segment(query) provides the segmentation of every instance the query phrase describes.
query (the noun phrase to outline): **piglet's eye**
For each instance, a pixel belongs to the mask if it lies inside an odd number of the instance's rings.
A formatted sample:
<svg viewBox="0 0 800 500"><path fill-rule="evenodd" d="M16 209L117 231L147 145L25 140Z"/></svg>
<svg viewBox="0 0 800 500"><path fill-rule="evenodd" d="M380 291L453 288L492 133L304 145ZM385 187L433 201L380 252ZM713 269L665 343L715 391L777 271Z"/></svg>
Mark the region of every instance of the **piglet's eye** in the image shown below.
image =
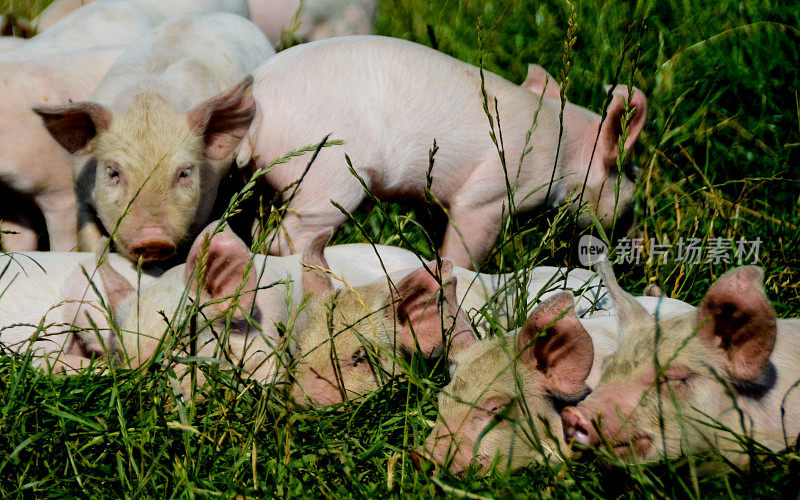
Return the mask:
<svg viewBox="0 0 800 500"><path fill-rule="evenodd" d="M194 173L194 166L184 166L179 169L176 175L176 183L183 185L189 184L192 180Z"/></svg>
<svg viewBox="0 0 800 500"><path fill-rule="evenodd" d="M491 414L498 415L504 413L508 409L512 402L512 400L507 399L498 397L494 397L484 402L481 406L486 412Z"/></svg>
<svg viewBox="0 0 800 500"><path fill-rule="evenodd" d="M352 366L355 367L359 365L368 361L367 357L366 348L362 346L352 354Z"/></svg>
<svg viewBox="0 0 800 500"><path fill-rule="evenodd" d="M680 365L673 365L668 368L664 373L664 379L671 381L686 381L693 374L686 366Z"/></svg>
<svg viewBox="0 0 800 500"><path fill-rule="evenodd" d="M121 178L121 173L119 167L115 164L108 164L105 169L106 175L108 180L110 184L115 185L119 183Z"/></svg>

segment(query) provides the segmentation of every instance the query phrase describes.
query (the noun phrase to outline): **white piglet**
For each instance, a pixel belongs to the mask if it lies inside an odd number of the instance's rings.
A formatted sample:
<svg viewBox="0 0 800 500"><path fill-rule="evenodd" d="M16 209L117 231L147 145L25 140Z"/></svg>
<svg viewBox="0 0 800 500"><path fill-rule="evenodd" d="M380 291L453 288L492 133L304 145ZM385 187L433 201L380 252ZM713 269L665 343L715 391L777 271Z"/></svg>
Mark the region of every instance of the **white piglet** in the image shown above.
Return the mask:
<svg viewBox="0 0 800 500"><path fill-rule="evenodd" d="M104 283L97 270L95 255L88 253L66 252L27 252L0 255L0 350L1 354L34 354L34 366L49 365L70 371L86 366L91 355L117 354L118 349L115 335L111 333L107 319L109 311L102 304L111 288ZM126 280L131 284L148 285L157 274L138 274L136 266L118 255L112 255L107 258Z"/></svg>
<svg viewBox="0 0 800 500"><path fill-rule="evenodd" d="M617 170L620 123L629 100L633 111L624 148L630 151L644 126L647 100L640 90L617 86L602 125L600 115L568 102L564 105L563 136L559 139L561 101L550 97L558 85L552 81L544 89L545 78L530 78L524 88L484 71L490 109L496 98L508 173L506 177L483 109L480 69L423 46L399 39L355 35L292 47L266 62L256 71L253 94L259 106L248 137L237 158L241 167L254 158L256 169L296 148L318 143L327 135L344 141L345 146L323 148L303 180L283 221L279 250L282 255L301 248L323 227L342 224L347 218L330 201L352 212L366 199L359 180L349 173L345 153L352 159L353 167L374 194L382 198L423 198L433 140L439 147L432 172L432 193L448 210L451 219L445 233L442 254L464 268L480 264L494 244L503 216L508 214L508 185L512 186L517 212L528 211L547 202L558 204L585 187L583 198L609 228L614 214L629 210L635 181ZM278 166L265 176L270 185L280 191L299 180L309 161L301 156ZM529 141L525 140L538 113L536 127Z"/></svg>
<svg viewBox="0 0 800 500"><path fill-rule="evenodd" d="M50 133L73 157L73 176L79 207L79 249L93 249L104 231L112 235L117 251L133 260L156 261L171 257L181 245L190 243L207 221L220 180L230 167L236 147L246 132L255 111L255 104L250 93L250 72L275 52L257 27L242 17L227 13L205 13L191 15L165 22L131 46L116 62L88 100L59 106L40 105L36 108Z"/></svg>
<svg viewBox="0 0 800 500"><path fill-rule="evenodd" d="M3 222L1 229L16 232L2 234L2 245L5 250L28 251L36 249L37 236L28 221L36 217L18 203L8 201L13 198L29 199L44 216L50 242L50 250L67 251L75 249L77 213L69 157L50 136L39 118L31 109L34 104L43 103L54 105L83 100L87 98L125 47L160 23L164 18L150 9L126 0L109 0L76 11L52 27L50 31L20 43L19 47L0 55L0 146L0 190L9 191L0 195L0 218Z"/></svg>

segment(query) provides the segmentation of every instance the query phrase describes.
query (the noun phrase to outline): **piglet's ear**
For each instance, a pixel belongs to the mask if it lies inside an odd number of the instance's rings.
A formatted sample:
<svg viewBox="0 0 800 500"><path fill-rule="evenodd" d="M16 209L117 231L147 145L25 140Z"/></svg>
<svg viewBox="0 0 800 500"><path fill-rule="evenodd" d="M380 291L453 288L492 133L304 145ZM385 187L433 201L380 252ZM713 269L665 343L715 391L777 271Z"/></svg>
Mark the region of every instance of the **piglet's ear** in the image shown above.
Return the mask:
<svg viewBox="0 0 800 500"><path fill-rule="evenodd" d="M101 105L93 102L80 102L70 104L53 106L43 105L33 106L32 110L41 117L48 132L69 154L85 154L90 152L92 147L92 141L96 135L109 127L112 117L111 112Z"/></svg>
<svg viewBox="0 0 800 500"><path fill-rule="evenodd" d="M302 268L302 288L304 294L323 295L333 292L334 288L330 274L326 271L330 269L324 255L324 250L330 239L333 233L333 228L326 228L312 238L307 245L303 253L301 262Z"/></svg>
<svg viewBox="0 0 800 500"><path fill-rule="evenodd" d="M774 345L777 332L776 315L769 303L763 287L763 272L759 267L747 266L737 268L727 272L711 285L706 295L698 307L698 328L697 336L710 347L723 350L726 356L726 369L733 378L743 381L755 381L762 375L767 365Z"/></svg>
<svg viewBox="0 0 800 500"><path fill-rule="evenodd" d="M619 140L622 133L622 119L625 114L630 93L630 102L628 110L634 112L628 123L628 134L624 143L624 148L627 152L632 149L643 129L647 115L647 100L642 91L636 88L631 89L623 85L617 85L613 90L612 99L607 110L606 117L602 124L597 148L599 154L607 168L616 168L616 160L619 154Z"/></svg>
<svg viewBox="0 0 800 500"><path fill-rule="evenodd" d="M526 79L521 86L526 88L536 94L546 98L556 99L560 99L560 87L557 81L541 66L532 63L528 67L528 71Z"/></svg>
<svg viewBox="0 0 800 500"><path fill-rule="evenodd" d="M591 338L579 321L574 311L574 301L570 292L562 292L541 303L528 318L518 335L518 349L520 362L545 375L545 387L553 393L566 396L578 394L586 390L585 381L592 367L594 352Z"/></svg>
<svg viewBox="0 0 800 500"><path fill-rule="evenodd" d="M443 326L448 335L447 336L448 345L447 356L449 360L457 362L459 357L471 347L479 341L466 313L460 306L457 296L457 280L454 276L449 278L443 283L441 291L443 316L445 323Z"/></svg>
<svg viewBox="0 0 800 500"><path fill-rule="evenodd" d="M111 264L109 260L108 247L108 239L104 237L98 243L95 254L97 265L97 269L102 280L105 294L104 298L107 302L112 314L118 315L120 306L135 294L135 289Z"/></svg>
<svg viewBox="0 0 800 500"><path fill-rule="evenodd" d="M245 136L255 115L256 105L252 93L253 76L248 75L245 79L227 90L205 101L189 112L188 117L190 126L205 138L206 156L213 160L222 160L231 154Z"/></svg>
<svg viewBox="0 0 800 500"><path fill-rule="evenodd" d="M247 246L227 227L217 234L213 234L219 222L214 222L205 229L195 241L190 250L185 269L186 284L195 290L200 282L201 301L205 302L210 301L221 301L211 306L219 314L227 313L233 304L238 303L239 308L249 314L253 307L257 286L256 274L251 264L251 255ZM237 315L242 312L237 310Z"/></svg>
<svg viewBox="0 0 800 500"><path fill-rule="evenodd" d="M408 352L417 351L417 344L424 355L431 356L440 351L444 342L443 314L439 306L440 300L440 284L433 272L441 275L441 270L437 270L434 266L429 265L411 273L397 284L392 292L391 302L394 306L386 309L386 314L395 319L397 327L397 343ZM452 269L452 263L443 265L447 274L447 268Z"/></svg>

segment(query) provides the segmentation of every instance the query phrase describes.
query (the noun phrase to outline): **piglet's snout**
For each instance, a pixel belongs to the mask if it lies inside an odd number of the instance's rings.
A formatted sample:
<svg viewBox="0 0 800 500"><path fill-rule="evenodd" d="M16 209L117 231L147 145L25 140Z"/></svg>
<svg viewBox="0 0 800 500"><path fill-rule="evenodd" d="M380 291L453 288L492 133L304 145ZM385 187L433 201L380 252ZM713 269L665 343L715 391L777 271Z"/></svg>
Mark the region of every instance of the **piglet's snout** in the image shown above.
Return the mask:
<svg viewBox="0 0 800 500"><path fill-rule="evenodd" d="M134 259L142 258L143 261L148 262L163 260L167 259L173 256L177 249L175 244L163 230L150 228L142 231L140 237L131 244L131 254Z"/></svg>
<svg viewBox="0 0 800 500"><path fill-rule="evenodd" d="M580 444L586 446L592 446L596 445L598 441L598 437L590 420L576 407L567 407L561 413L566 442Z"/></svg>

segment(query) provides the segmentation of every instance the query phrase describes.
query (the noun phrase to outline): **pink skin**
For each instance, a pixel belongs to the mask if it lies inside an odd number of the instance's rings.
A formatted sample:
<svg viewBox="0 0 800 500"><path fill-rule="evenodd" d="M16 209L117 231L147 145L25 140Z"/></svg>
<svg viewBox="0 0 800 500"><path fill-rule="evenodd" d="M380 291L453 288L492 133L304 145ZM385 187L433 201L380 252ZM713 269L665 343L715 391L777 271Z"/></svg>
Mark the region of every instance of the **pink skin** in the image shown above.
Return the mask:
<svg viewBox="0 0 800 500"><path fill-rule="evenodd" d="M80 53L32 58L30 62L0 62L0 73L7 75L0 79L0 87L7 98L0 100L0 117L14 117L0 120L0 182L23 197L31 199L44 216L50 241L50 251L70 251L76 248L77 213L69 157L50 136L37 115L31 110L31 106L41 102L64 103L71 99L85 99L120 52L118 48L85 51ZM18 212L19 207L3 204L0 208L0 218L17 219L26 215ZM14 250L27 251L36 250L36 238L27 237L15 246Z"/></svg>
<svg viewBox="0 0 800 500"><path fill-rule="evenodd" d="M519 399L525 397L544 447L555 445L549 437L545 425L539 425L539 419L546 421L557 437L559 418L550 398L555 395L572 396L587 390L584 382L591 369L594 357L592 340L575 315L572 296L567 292L555 296L541 303L528 319L518 335L516 349L503 346L503 338L489 338L479 342L473 335L471 342L464 342L456 349L451 349L450 358L455 360L451 381L439 397L439 416L432 432L424 446L414 451L412 458L419 467L423 460L430 460L446 467L455 475L463 474L467 467L478 465L480 472L485 472L497 457L500 467L517 468L543 458L525 435L530 435ZM522 384L521 395L518 390L512 360L516 362L516 369ZM497 425L487 432L487 426L493 422ZM508 340L513 342L514 336L506 336Z"/></svg>
<svg viewBox="0 0 800 500"><path fill-rule="evenodd" d="M689 453L701 453L717 450L735 462L745 466L748 457L730 440L730 435L703 423L712 419L740 434L744 432L738 417L740 410L748 426L746 433L775 452L785 447L800 431L799 397L792 388L800 376L798 365L800 320L777 320L764 291L762 271L754 266L732 269L714 282L695 312L662 321L658 350L653 342L655 321L642 321L641 313L631 312L640 319L631 322L639 325L622 334L618 352L606 360L600 382L591 395L574 407L563 409L562 417L566 440L585 446L596 447L607 443L619 457L647 461ZM663 375L657 378L652 361L655 355L665 365ZM737 410L733 408L731 393L736 397Z"/></svg>
<svg viewBox="0 0 800 500"><path fill-rule="evenodd" d="M298 13L301 6L301 0L248 0L251 19L276 47L282 42L282 32L291 32L299 41L306 42L339 36L372 34L374 30L374 19L377 8L377 0L302 0L303 9Z"/></svg>
<svg viewBox="0 0 800 500"><path fill-rule="evenodd" d="M254 158L257 169L290 151L318 142L328 135L344 141L345 146L323 148L305 177L282 223L274 253L286 254L305 246L309 238L323 227L340 225L347 219L329 200L352 212L364 202L363 185L346 169L345 154L352 160L354 169L378 198L424 198L429 152L436 138L437 146L431 191L448 210L451 220L445 232L442 253L459 267L471 268L481 263L492 247L507 209L507 185L483 108L479 70L426 47L401 40L366 36L339 38L292 47L261 65L255 74L253 93L259 106L248 137L240 151L237 164L244 167ZM602 127L599 115L568 102L564 106L564 133L556 161L561 101L551 98L559 86L551 78L543 99L529 89L542 90L542 69L534 67L524 89L485 71L485 84L490 99L497 98L510 183L518 182L515 198L518 212L530 211L546 203L558 204L580 191L587 180L583 201L595 208L605 227L611 227L616 181L621 181L618 212L626 212L633 197L634 181L617 174L619 127L630 90L618 85ZM298 180L305 170L309 159L304 155L276 167L264 177L279 192ZM643 129L646 117L646 99L640 90L631 89L631 107L635 109L624 148L630 151ZM537 127L526 147L526 136L541 101ZM545 198L554 165L557 170L549 199ZM519 161L528 146L532 152ZM324 82L322 86L308 84L316 80ZM588 224L591 218L584 216L581 223ZM341 74L340 67L351 69Z"/></svg>
<svg viewBox="0 0 800 500"><path fill-rule="evenodd" d="M594 419L602 414L602 426L604 437L619 456L645 456L652 448L654 436L646 433L631 432L626 426L626 421L636 411L643 395L647 392L656 390L656 375L654 370L650 370L632 380L608 384L596 392L590 400L584 400L575 407L567 407L561 412L566 440L586 446L599 446L602 440L595 427L585 415L594 415ZM669 397L670 391L668 385L672 381L672 393L686 397L685 388L676 386L675 382L687 379L688 375L686 367L673 366L665 372L665 378L659 382L664 397Z"/></svg>
<svg viewBox="0 0 800 500"><path fill-rule="evenodd" d="M238 144L246 134L255 111L255 103L250 94L251 71L275 52L254 24L239 16L222 12L214 12L167 20L124 51L97 86L88 100L55 106L41 105L34 108L54 139L72 156L74 181L81 216L78 237L79 250L91 249L104 233L113 237L116 250L133 260L162 261L172 256L178 248L186 248L206 223L213 207L219 183L230 167ZM214 50L196 42L202 37Z"/></svg>

